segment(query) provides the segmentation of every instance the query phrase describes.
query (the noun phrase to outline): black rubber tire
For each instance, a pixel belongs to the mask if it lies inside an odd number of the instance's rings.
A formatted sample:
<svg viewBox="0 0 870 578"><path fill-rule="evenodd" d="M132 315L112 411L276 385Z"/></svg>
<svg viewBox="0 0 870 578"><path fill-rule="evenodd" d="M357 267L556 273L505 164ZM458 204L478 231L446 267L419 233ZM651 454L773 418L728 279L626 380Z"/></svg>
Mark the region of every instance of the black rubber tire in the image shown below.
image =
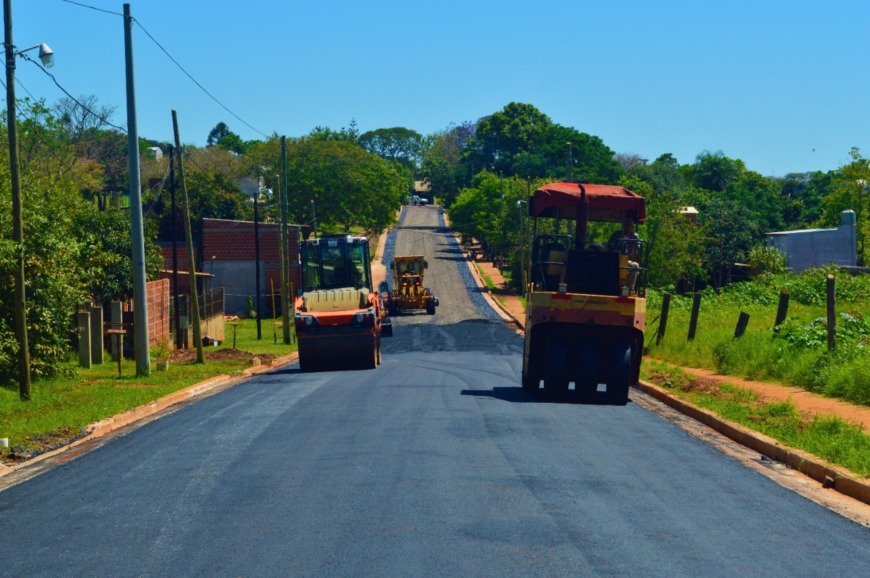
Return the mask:
<svg viewBox="0 0 870 578"><path fill-rule="evenodd" d="M370 352L368 349L363 355L362 366L363 369L376 369L378 362L378 350L377 341L373 340Z"/></svg>
<svg viewBox="0 0 870 578"><path fill-rule="evenodd" d="M539 388L540 380L537 376L533 375L529 375L521 377L522 383L522 388L527 392L533 395L539 395Z"/></svg>
<svg viewBox="0 0 870 578"><path fill-rule="evenodd" d="M628 401L629 386L632 362L632 349L630 343L623 341L619 341L614 343L611 349L611 373L607 388L607 401L612 404L617 405L626 405Z"/></svg>
<svg viewBox="0 0 870 578"><path fill-rule="evenodd" d="M436 311L436 308L434 298L430 298L427 302L426 307L426 311L428 315L434 315Z"/></svg>

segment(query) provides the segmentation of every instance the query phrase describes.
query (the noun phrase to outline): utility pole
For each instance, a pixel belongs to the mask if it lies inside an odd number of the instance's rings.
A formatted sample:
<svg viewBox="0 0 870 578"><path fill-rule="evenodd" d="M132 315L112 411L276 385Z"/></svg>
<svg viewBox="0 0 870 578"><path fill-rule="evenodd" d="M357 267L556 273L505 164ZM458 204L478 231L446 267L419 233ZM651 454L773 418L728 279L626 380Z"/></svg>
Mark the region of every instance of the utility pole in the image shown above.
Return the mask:
<svg viewBox="0 0 870 578"><path fill-rule="evenodd" d="M15 86L14 72L15 68L15 57L12 32L11 0L4 0L4 34L6 66L7 112L8 140L9 146L12 200L13 241L17 264L14 280L14 320L16 340L18 344L18 367L19 397L21 401L29 401L31 385L30 362L26 317L25 271L22 201L20 183L20 170L18 153Z"/></svg>
<svg viewBox="0 0 870 578"><path fill-rule="evenodd" d="M289 244L288 211L287 160L286 155L286 137L282 135L281 140L282 174L281 183L281 223L283 256L282 263L282 319L283 339L285 344L291 344L289 307L295 297L290 294L290 284L289 277L290 262L289 258L290 250Z"/></svg>
<svg viewBox="0 0 870 578"><path fill-rule="evenodd" d="M133 20L131 16L129 2L123 5L124 11L124 24L127 106L128 144L130 191L130 207L134 292L134 349L136 364L136 376L150 376L150 358L144 239L141 194L141 179L139 157L139 144L135 96L132 45L132 30Z"/></svg>
<svg viewBox="0 0 870 578"><path fill-rule="evenodd" d="M197 363L204 363L204 357L200 323L198 293L195 271L195 257L190 217L189 201L183 167L183 150L181 146L176 111L172 110L172 116L175 145L178 156L178 169L181 185L184 220L189 267L190 305L191 323L193 327L193 338L197 353Z"/></svg>
<svg viewBox="0 0 870 578"><path fill-rule="evenodd" d="M182 349L182 338L179 307L180 303L180 297L178 287L177 228L177 210L175 194L176 190L174 169L175 161L175 147L169 144L170 167L169 171L171 206L172 234L172 255L173 271L172 275L173 289L173 300L175 336L176 349Z"/></svg>
<svg viewBox="0 0 870 578"><path fill-rule="evenodd" d="M261 294L260 272L259 227L259 212L258 208L260 200L260 194L264 187L263 181L261 177L260 184L254 198L254 216L255 250L255 301L254 305L256 314L257 339L261 341L262 337L260 298Z"/></svg>

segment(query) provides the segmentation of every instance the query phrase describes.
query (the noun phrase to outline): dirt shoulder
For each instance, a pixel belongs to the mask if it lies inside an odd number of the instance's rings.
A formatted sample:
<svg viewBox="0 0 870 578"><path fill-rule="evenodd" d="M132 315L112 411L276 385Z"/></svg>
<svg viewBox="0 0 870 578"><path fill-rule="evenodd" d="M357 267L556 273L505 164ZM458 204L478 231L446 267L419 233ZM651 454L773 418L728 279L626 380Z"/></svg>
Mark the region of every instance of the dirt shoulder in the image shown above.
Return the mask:
<svg viewBox="0 0 870 578"><path fill-rule="evenodd" d="M837 416L855 425L863 427L866 432L870 433L870 408L855 405L835 399L824 397L797 387L753 381L727 375L722 375L710 370L695 368L681 368L684 372L700 379L710 380L721 383L728 383L757 393L763 401L778 402L790 401L803 413L813 416Z"/></svg>

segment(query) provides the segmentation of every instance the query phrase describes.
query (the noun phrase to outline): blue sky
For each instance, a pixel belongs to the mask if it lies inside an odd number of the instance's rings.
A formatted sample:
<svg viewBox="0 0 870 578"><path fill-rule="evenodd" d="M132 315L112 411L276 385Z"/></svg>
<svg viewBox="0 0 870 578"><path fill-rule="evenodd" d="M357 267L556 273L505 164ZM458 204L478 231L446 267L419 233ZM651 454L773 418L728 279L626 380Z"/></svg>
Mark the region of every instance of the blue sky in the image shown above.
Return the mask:
<svg viewBox="0 0 870 578"><path fill-rule="evenodd" d="M720 151L765 175L834 169L848 162L851 146L870 156L870 0L639 1L619 0L456 1L278 0L131 0L131 13L141 25L133 28L137 116L140 136L168 141L172 139L171 109L177 110L182 142L203 146L210 130L221 120L247 141L276 133L295 138L318 126L340 129L355 119L360 131L401 126L428 134L494 113L512 101L531 103L555 122L600 137L614 152L638 154L651 160L670 151L682 163L691 163L701 151ZM123 18L60 0L12 0L14 44L21 49L44 41L57 53L52 75L73 96L95 95L101 104L117 106L112 122L126 127ZM52 104L65 95L34 64L17 59L18 97L30 94ZM143 26L181 66L239 119L198 88L143 31ZM74 0L81 4L120 14L124 3L116 0Z"/></svg>

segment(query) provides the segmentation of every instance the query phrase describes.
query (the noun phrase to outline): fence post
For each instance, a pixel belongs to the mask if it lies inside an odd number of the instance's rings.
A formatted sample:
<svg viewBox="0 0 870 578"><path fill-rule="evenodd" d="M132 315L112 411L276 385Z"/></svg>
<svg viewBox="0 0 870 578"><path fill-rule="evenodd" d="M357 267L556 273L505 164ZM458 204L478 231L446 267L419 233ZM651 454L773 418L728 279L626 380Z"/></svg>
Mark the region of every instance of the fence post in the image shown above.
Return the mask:
<svg viewBox="0 0 870 578"><path fill-rule="evenodd" d="M112 326L119 329L123 327L123 320L122 303L119 301L112 301L110 307L110 322ZM123 336L110 340L110 343L112 361L118 361L123 355Z"/></svg>
<svg viewBox="0 0 870 578"><path fill-rule="evenodd" d="M774 327L778 326L784 322L787 316L790 296L790 292L787 288L782 288L779 299L778 308Z"/></svg>
<svg viewBox="0 0 870 578"><path fill-rule="evenodd" d="M660 320L657 332L656 341L656 345L658 345L665 335L668 318L670 301L671 299L671 293L665 292L663 295L662 307L660 316Z"/></svg>
<svg viewBox="0 0 870 578"><path fill-rule="evenodd" d="M91 355L93 364L102 364L104 360L104 344L103 321L103 310L101 306L94 306L90 308Z"/></svg>
<svg viewBox="0 0 870 578"><path fill-rule="evenodd" d="M835 301L835 276L828 274L826 282L827 316L827 345L829 352L835 348L836 324Z"/></svg>
<svg viewBox="0 0 870 578"><path fill-rule="evenodd" d="M700 306L701 302L701 292L695 292L693 296L693 301L689 326L688 339L690 341L694 340L696 332Z"/></svg>
<svg viewBox="0 0 870 578"><path fill-rule="evenodd" d="M78 325L79 343L78 351L79 355L79 366L85 368L92 368L91 340L90 321L90 312L84 309L77 314Z"/></svg>
<svg viewBox="0 0 870 578"><path fill-rule="evenodd" d="M739 317L735 330L734 335L734 339L740 338L744 333L747 327L750 318L749 314L741 311Z"/></svg>

